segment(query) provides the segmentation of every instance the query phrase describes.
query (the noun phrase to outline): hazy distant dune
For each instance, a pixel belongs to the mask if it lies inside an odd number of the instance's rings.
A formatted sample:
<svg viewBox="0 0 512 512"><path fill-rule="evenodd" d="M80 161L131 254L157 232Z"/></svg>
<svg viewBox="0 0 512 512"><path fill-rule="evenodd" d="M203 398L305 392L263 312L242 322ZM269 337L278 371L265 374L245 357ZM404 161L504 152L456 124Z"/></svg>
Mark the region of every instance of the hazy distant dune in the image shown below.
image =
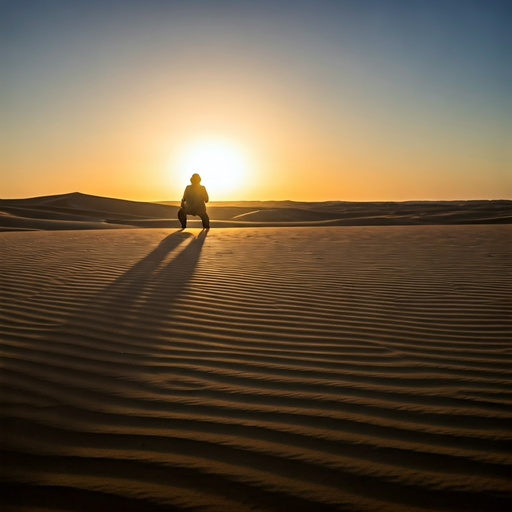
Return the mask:
<svg viewBox="0 0 512 512"><path fill-rule="evenodd" d="M395 225L512 223L512 201L494 201L393 202L314 202L270 201L226 202L210 203L208 210L214 227L226 227L294 225ZM0 217L0 229L30 228L35 229L89 229L111 227L180 227L177 218L178 202L150 203L100 197L77 193L22 199L0 200L0 211L9 215ZM199 226L199 220L190 219L190 226ZM76 223L65 226L66 221Z"/></svg>
<svg viewBox="0 0 512 512"><path fill-rule="evenodd" d="M0 231L49 230L74 230L107 229L121 229L123 226L116 224L109 224L96 220L92 221L70 220L59 219L54 215L45 215L38 218L10 215L0 215Z"/></svg>
<svg viewBox="0 0 512 512"><path fill-rule="evenodd" d="M7 206L44 207L48 209L61 209L96 213L97 214L122 214L131 216L156 218L167 217L172 213L178 211L176 207L162 205L155 203L150 203L111 198L101 197L78 193L67 194L54 196L46 196L35 198L8 200L0 200L0 207Z"/></svg>
<svg viewBox="0 0 512 512"><path fill-rule="evenodd" d="M302 209L286 207L281 208L268 208L248 211L233 217L229 220L260 222L303 222L326 220L333 220L333 214L326 212L322 212L311 209ZM212 214L217 218L217 207L213 207L211 210Z"/></svg>

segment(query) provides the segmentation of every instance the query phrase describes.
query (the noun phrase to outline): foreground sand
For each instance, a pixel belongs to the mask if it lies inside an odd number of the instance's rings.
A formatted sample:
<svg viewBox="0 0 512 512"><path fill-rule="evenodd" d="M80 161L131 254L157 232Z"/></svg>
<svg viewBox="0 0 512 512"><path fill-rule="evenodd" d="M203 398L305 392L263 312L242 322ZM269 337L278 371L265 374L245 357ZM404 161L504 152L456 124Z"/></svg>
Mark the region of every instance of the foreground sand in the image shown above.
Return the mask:
<svg viewBox="0 0 512 512"><path fill-rule="evenodd" d="M16 510L120 510L289 511L308 510L393 511L436 510L487 511L508 510L512 503L510 476L512 428L511 255L511 226L387 227L350 227L214 229L209 232L152 229L0 233L2 375L2 492L4 508Z"/></svg>

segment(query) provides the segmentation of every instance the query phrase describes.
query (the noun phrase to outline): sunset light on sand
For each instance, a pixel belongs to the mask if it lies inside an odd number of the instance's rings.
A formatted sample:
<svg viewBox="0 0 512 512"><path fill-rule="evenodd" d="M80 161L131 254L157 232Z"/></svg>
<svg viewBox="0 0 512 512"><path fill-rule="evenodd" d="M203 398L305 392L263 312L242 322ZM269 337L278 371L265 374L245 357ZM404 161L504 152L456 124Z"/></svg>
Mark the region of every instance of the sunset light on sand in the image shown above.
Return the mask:
<svg viewBox="0 0 512 512"><path fill-rule="evenodd" d="M512 76L512 2L497 0L0 0L0 510L8 512L510 512L512 508Z"/></svg>

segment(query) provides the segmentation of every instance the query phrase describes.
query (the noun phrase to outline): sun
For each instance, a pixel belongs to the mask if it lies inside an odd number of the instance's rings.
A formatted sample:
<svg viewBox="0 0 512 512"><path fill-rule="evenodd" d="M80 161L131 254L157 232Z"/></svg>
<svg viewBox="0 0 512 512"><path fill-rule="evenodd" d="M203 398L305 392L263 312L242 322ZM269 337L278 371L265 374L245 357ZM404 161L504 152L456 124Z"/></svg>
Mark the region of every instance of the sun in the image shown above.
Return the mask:
<svg viewBox="0 0 512 512"><path fill-rule="evenodd" d="M238 188L245 185L250 166L248 157L243 147L231 140L218 137L209 137L192 141L182 148L175 163L175 170L184 184L188 184L192 174L197 173L201 176L202 180L201 184L207 188L211 196L224 197Z"/></svg>

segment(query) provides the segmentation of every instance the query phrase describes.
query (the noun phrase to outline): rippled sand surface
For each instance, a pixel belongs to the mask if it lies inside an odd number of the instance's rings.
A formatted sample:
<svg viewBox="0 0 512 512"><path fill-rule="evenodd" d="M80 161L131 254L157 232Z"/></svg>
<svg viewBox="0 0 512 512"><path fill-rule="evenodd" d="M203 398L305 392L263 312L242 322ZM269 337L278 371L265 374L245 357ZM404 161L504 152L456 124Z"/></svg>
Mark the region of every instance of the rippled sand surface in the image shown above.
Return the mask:
<svg viewBox="0 0 512 512"><path fill-rule="evenodd" d="M512 429L512 276L511 226L483 226L235 228L210 230L141 229L0 233L0 334L2 354L1 498L7 510L41 510L362 511L509 511L512 501L510 477Z"/></svg>

